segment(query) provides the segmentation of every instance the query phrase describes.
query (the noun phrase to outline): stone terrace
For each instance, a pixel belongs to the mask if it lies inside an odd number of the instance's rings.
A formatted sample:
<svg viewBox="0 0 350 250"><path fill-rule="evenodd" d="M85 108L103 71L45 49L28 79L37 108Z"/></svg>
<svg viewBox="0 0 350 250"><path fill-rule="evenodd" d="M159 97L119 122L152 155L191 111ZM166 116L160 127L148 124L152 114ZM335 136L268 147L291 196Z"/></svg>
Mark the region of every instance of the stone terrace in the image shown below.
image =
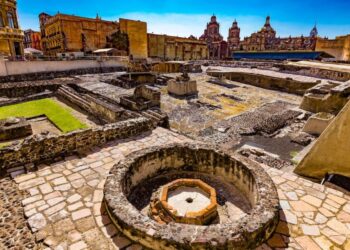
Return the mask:
<svg viewBox="0 0 350 250"><path fill-rule="evenodd" d="M20 190L29 190L30 196L22 201L27 220L38 241L43 241L42 248L46 246L57 249L143 249L140 245L130 242L127 238L123 237L109 220L101 203L103 199L103 189L106 177L111 167L130 153L151 146L157 146L177 142L185 142L190 140L183 136L161 128L157 128L151 133L142 135L132 139L115 141L102 148L97 148L81 157L70 157L63 161L49 165L40 165L38 171L18 176L14 179ZM260 249L282 248L295 249L350 249L350 197L342 193L309 181L292 174L284 173L278 170L263 166L268 172L277 186L280 199L280 221L276 233Z"/></svg>

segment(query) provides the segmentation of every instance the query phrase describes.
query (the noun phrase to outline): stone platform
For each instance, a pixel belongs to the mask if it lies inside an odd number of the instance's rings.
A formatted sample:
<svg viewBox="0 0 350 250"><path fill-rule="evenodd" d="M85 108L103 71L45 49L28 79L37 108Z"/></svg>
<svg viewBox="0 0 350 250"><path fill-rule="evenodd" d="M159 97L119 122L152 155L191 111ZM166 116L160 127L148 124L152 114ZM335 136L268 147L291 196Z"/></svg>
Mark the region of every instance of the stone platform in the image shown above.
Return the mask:
<svg viewBox="0 0 350 250"><path fill-rule="evenodd" d="M191 140L163 128L157 128L150 133L130 139L115 141L102 148L97 148L81 157L69 157L63 161L48 165L41 165L37 171L18 176L14 180L20 190L29 190L30 196L22 201L27 220L38 241L43 241L43 246L59 249L142 249L142 246L132 242L123 236L110 222L102 204L104 184L110 168L132 152L152 146L157 146L180 142L187 142ZM350 249L350 196L304 179L298 176L263 166L272 178L277 187L280 200L280 222L274 235L263 245L259 249L283 248L294 249Z"/></svg>

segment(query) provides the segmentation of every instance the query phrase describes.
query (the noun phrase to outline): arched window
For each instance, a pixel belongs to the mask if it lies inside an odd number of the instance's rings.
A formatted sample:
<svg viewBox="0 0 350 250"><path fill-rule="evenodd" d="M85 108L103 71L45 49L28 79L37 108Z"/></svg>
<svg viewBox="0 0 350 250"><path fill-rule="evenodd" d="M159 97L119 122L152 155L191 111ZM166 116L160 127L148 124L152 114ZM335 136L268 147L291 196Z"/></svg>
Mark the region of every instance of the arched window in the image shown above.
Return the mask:
<svg viewBox="0 0 350 250"><path fill-rule="evenodd" d="M7 15L8 22L8 26L11 28L15 28L14 20L13 15L12 13L8 12Z"/></svg>

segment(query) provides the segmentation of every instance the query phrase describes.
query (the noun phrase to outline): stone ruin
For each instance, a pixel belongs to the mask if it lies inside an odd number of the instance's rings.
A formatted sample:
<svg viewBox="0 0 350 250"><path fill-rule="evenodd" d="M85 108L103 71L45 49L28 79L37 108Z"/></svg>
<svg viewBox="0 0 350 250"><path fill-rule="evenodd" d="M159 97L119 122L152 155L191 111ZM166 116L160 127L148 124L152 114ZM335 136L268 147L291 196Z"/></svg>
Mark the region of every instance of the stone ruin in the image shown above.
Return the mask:
<svg viewBox="0 0 350 250"><path fill-rule="evenodd" d="M160 62L152 63L150 66L152 72L163 73L179 73L184 72L197 73L201 73L202 71L201 64L194 63L190 62L180 62L176 61L170 62L172 61L168 62Z"/></svg>
<svg viewBox="0 0 350 250"><path fill-rule="evenodd" d="M6 119L0 120L0 141L3 141L12 140L25 137L30 135L33 133L32 130L30 123L23 117L12 117Z"/></svg>
<svg viewBox="0 0 350 250"><path fill-rule="evenodd" d="M149 72L129 72L131 73L126 73L119 76L115 79L110 80L106 83L109 83L116 86L128 89L134 88L144 84L155 84L158 77L154 74Z"/></svg>
<svg viewBox="0 0 350 250"><path fill-rule="evenodd" d="M308 120L303 129L303 132L314 135L320 136L322 133L332 121L333 120L335 116L329 113L325 113L321 112L311 116Z"/></svg>
<svg viewBox="0 0 350 250"><path fill-rule="evenodd" d="M147 248L159 249L253 249L269 238L274 231L278 221L278 211L279 203L276 188L266 171L255 163L239 155L231 156L208 145L188 144L171 144L166 146L149 148L129 154L126 159L115 165L111 170L104 188L104 197L107 211L114 225L126 236ZM197 198L200 191L202 197L197 208L193 208L190 204L195 204L192 196L194 191ZM188 207L192 207L192 211L187 213L183 211L182 202L186 202ZM231 211L224 212L231 207L241 206L246 203L246 208L241 207ZM224 214L234 217L226 218Z"/></svg>
<svg viewBox="0 0 350 250"><path fill-rule="evenodd" d="M336 115L345 105L348 102L350 94L350 81L343 83L335 82L327 81L329 82L324 82L317 85L307 90L303 98L300 108L314 113L323 112L331 113Z"/></svg>
<svg viewBox="0 0 350 250"><path fill-rule="evenodd" d="M161 95L160 91L156 88L146 85L142 85L137 87L136 87L133 95L131 96L124 96L120 98L120 104L125 107L131 110L137 111L141 111L149 109L155 107L160 107L160 103Z"/></svg>
<svg viewBox="0 0 350 250"><path fill-rule="evenodd" d="M187 72L183 72L182 76L176 77L176 79L170 80L168 82L168 92L171 96L172 95L179 97L181 97L198 96L197 83L195 80L191 80Z"/></svg>

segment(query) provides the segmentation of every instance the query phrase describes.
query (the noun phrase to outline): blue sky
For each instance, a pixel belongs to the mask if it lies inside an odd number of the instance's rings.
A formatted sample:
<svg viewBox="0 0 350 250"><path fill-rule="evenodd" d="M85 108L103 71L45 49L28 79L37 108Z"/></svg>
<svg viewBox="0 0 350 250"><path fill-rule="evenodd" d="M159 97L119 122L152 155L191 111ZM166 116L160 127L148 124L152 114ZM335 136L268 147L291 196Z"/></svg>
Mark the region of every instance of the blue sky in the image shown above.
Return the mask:
<svg viewBox="0 0 350 250"><path fill-rule="evenodd" d="M200 36L212 14L215 13L221 25L221 33L226 39L231 22L236 18L241 29L241 37L247 36L261 28L267 15L271 15L271 22L279 37L288 36L307 35L316 22L321 36L333 37L350 33L350 0L230 0L116 0L18 0L18 12L21 28L25 29L29 28L38 29L38 14L42 12L53 14L58 12L89 17L96 17L97 12L104 20L116 20L120 17L148 21L148 31L156 33L183 36L195 35Z"/></svg>

